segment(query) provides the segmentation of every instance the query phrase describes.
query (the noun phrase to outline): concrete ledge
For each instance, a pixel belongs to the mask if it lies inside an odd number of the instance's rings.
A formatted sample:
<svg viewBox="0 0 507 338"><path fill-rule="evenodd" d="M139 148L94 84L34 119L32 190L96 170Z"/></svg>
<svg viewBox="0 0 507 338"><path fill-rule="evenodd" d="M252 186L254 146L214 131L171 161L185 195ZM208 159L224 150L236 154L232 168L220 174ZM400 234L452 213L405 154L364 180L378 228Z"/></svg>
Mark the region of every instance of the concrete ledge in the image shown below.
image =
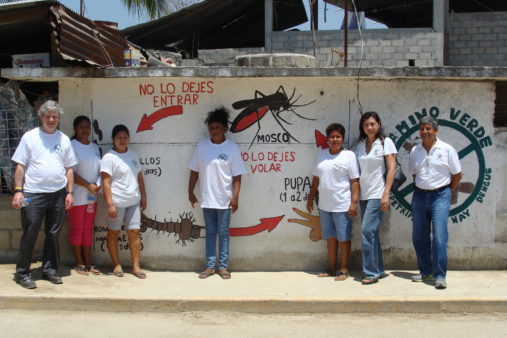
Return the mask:
<svg viewBox="0 0 507 338"><path fill-rule="evenodd" d="M13 265L0 265L0 308L7 309L39 310L141 312L222 311L257 313L371 313L401 312L412 313L450 313L467 312L481 313L498 312L507 313L507 296L504 291L507 280L507 271L450 271L448 275L448 290L438 290L429 284L411 282L410 277L413 271L390 271L388 277L381 280L377 284L366 286L361 285L361 272L355 272L345 281L337 282L330 278L318 278L314 272L232 272L232 280L222 280L217 274L205 280L197 279L197 272L147 271L147 279L141 280L128 273L122 278L109 275L83 276L68 267L61 267L59 272L65 282L61 285L54 285L40 278L40 266L32 272L38 288L34 290L23 289L12 281Z"/></svg>
<svg viewBox="0 0 507 338"><path fill-rule="evenodd" d="M104 298L64 297L59 296L49 297L18 297L0 296L0 308L5 309L57 311L90 311L113 312L145 312L168 313L195 311L227 311L249 313L460 313L464 312L469 313L507 313L507 299L447 299L441 300L415 299L384 299L380 298L368 300L326 300L306 299L296 300L264 299L204 299L192 300L186 299Z"/></svg>
<svg viewBox="0 0 507 338"><path fill-rule="evenodd" d="M366 67L361 69L353 67L343 68L323 68L267 67L207 67L176 67L124 68L108 68L104 69L94 68L23 68L17 69L7 68L1 70L1 77L16 80L51 81L68 78L129 78L152 77L193 77L216 78L269 77L355 77L359 75L363 78L378 78L382 79L405 78L436 78L445 80L452 79L477 80L507 80L507 67L395 67L391 68L383 67Z"/></svg>

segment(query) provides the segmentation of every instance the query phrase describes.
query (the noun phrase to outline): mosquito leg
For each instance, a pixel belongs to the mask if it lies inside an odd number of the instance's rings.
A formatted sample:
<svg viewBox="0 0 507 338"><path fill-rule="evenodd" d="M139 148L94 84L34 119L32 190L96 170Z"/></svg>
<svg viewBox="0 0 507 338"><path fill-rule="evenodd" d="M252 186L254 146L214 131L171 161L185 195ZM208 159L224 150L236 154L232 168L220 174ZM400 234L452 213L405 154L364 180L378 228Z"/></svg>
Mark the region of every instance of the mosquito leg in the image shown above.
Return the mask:
<svg viewBox="0 0 507 338"><path fill-rule="evenodd" d="M295 141L299 143L301 143L301 142L291 135L289 131L284 127L278 119L276 115L272 111L273 117L274 117L276 121L280 126L289 136L291 138Z"/></svg>

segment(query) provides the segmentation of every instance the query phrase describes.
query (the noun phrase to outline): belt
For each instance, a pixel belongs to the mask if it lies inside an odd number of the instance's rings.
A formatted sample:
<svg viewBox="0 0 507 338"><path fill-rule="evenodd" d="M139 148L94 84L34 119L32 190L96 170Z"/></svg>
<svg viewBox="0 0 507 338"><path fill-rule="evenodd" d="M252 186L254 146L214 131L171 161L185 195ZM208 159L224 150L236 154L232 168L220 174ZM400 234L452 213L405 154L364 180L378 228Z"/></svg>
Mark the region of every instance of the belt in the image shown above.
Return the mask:
<svg viewBox="0 0 507 338"><path fill-rule="evenodd" d="M450 184L434 189L422 189L414 185L416 189L420 190L418 191L429 192L439 192L447 188L449 188L452 186Z"/></svg>

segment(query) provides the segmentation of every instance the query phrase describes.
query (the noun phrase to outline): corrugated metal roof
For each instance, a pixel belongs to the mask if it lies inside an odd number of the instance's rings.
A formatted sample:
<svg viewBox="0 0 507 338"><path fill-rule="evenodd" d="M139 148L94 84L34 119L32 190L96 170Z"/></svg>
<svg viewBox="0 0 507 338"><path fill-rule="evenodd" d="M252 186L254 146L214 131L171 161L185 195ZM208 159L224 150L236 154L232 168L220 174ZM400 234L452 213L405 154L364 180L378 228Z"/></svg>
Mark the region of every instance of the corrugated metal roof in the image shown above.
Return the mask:
<svg viewBox="0 0 507 338"><path fill-rule="evenodd" d="M181 50L186 50L195 56L198 49L253 47L264 46L264 1L258 0L205 0L164 17L157 20L127 28L122 31L128 40L146 48L165 49L169 46L174 46ZM274 18L273 29L279 31L287 29L308 21L305 8L302 0L273 0Z"/></svg>
<svg viewBox="0 0 507 338"><path fill-rule="evenodd" d="M358 11L365 11L366 17L383 23L392 28L403 27L407 28L412 27L432 27L432 8L433 0L354 0L354 2L348 0L348 6L349 10L353 10L353 3L355 4ZM449 11L457 13L472 12L507 11L507 0L449 0ZM346 0L323 0L329 3L337 5L343 8Z"/></svg>
<svg viewBox="0 0 507 338"><path fill-rule="evenodd" d="M37 53L46 52L51 53L52 65L61 65L58 59L62 60L86 62L91 65L106 67L111 66L124 66L123 51L129 46L119 30L107 26L99 22L95 22L81 16L62 5L57 1L43 0L45 1L26 1L4 4L0 4L0 51L2 58L1 66L7 66L11 54Z"/></svg>

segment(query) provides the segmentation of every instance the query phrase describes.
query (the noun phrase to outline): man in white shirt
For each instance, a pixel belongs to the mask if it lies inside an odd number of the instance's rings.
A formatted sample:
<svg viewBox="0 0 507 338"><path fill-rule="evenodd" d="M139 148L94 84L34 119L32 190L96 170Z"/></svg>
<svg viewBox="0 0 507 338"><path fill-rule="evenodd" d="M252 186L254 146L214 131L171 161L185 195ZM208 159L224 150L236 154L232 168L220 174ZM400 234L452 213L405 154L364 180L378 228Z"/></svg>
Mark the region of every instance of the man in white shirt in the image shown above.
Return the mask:
<svg viewBox="0 0 507 338"><path fill-rule="evenodd" d="M36 284L31 277L30 268L34 246L43 220L45 221L45 239L43 253L42 278L54 284L62 284L62 279L57 273L59 253L58 248L58 235L65 218L65 210L71 209L73 202L73 172L72 167L78 163L77 158L73 151L69 138L57 129L61 116L63 112L56 102L48 100L38 110L41 126L33 129L24 134L12 158L17 164L14 175L15 191L12 201L12 206L16 209L21 209L21 219L23 234L21 238L15 276L14 280L23 287L30 289L36 288Z"/></svg>
<svg viewBox="0 0 507 338"><path fill-rule="evenodd" d="M448 226L448 220L451 201L451 191L457 190L461 177L461 167L456 150L450 145L437 138L438 130L438 125L436 120L430 117L423 117L419 124L419 131L422 143L411 149L410 156L410 171L414 178L414 189L412 202L413 220L413 244L416 252L420 274L412 277L415 282L425 282L434 281L437 289L446 289Z"/></svg>

